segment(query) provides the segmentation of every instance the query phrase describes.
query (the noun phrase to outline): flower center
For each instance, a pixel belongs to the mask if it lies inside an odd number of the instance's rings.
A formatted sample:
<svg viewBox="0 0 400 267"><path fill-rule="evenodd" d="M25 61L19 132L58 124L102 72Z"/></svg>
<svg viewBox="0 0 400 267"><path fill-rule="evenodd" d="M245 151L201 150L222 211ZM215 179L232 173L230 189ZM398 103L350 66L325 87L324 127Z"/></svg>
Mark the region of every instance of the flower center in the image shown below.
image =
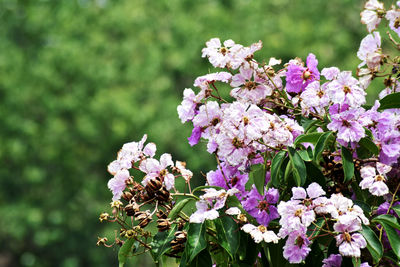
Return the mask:
<svg viewBox="0 0 400 267"><path fill-rule="evenodd" d="M267 229L264 225L260 225L259 224L258 229L261 233L265 233Z"/></svg>
<svg viewBox="0 0 400 267"><path fill-rule="evenodd" d="M312 200L310 199L304 199L303 204L307 207L311 205L312 204Z"/></svg>
<svg viewBox="0 0 400 267"><path fill-rule="evenodd" d="M312 75L310 71L307 69L303 72L302 76L303 80L308 80L311 76Z"/></svg>
<svg viewBox="0 0 400 267"><path fill-rule="evenodd" d="M351 241L351 235L347 232L346 232L342 234L342 236L345 241L350 243Z"/></svg>
<svg viewBox="0 0 400 267"><path fill-rule="evenodd" d="M246 81L244 85L246 89L251 90L255 89L257 85L254 81Z"/></svg>
<svg viewBox="0 0 400 267"><path fill-rule="evenodd" d="M321 90L319 92L318 90L317 96L321 98L323 97L325 93Z"/></svg>
<svg viewBox="0 0 400 267"><path fill-rule="evenodd" d="M268 212L269 210L269 203L267 201L263 200L259 202L257 208L262 211L264 210L264 211Z"/></svg>
<svg viewBox="0 0 400 267"><path fill-rule="evenodd" d="M243 119L244 125L248 125L249 121L249 118L247 117L243 117Z"/></svg>
<svg viewBox="0 0 400 267"><path fill-rule="evenodd" d="M396 29L400 27L400 17L396 18L395 23L394 21L394 26Z"/></svg>
<svg viewBox="0 0 400 267"><path fill-rule="evenodd" d="M214 118L211 122L212 125L215 126L220 122L220 120L217 116L216 118Z"/></svg>
<svg viewBox="0 0 400 267"><path fill-rule="evenodd" d="M302 247L302 246L304 243L304 239L300 236L299 235L296 239L295 243L298 247Z"/></svg>
<svg viewBox="0 0 400 267"><path fill-rule="evenodd" d="M301 209L297 209L299 210L296 210L294 215L297 217L301 217L302 213L303 215L303 210Z"/></svg>
<svg viewBox="0 0 400 267"><path fill-rule="evenodd" d="M375 181L385 181L385 179L382 175L378 175L375 177Z"/></svg>
<svg viewBox="0 0 400 267"><path fill-rule="evenodd" d="M343 119L342 125L346 127L350 127L351 125L348 121L344 120Z"/></svg>
<svg viewBox="0 0 400 267"><path fill-rule="evenodd" d="M234 176L231 180L231 185L234 186L238 183L239 179L236 175L235 178Z"/></svg>
<svg viewBox="0 0 400 267"><path fill-rule="evenodd" d="M168 170L164 169L160 171L160 177L164 177L167 173L167 171Z"/></svg>
<svg viewBox="0 0 400 267"><path fill-rule="evenodd" d="M221 47L219 51L221 52L219 53L221 53L225 56L228 51L229 50L225 47Z"/></svg>
<svg viewBox="0 0 400 267"><path fill-rule="evenodd" d="M235 137L234 137L232 141L232 145L236 148L239 149L237 148L242 148L244 144L243 143L239 138Z"/></svg>
<svg viewBox="0 0 400 267"><path fill-rule="evenodd" d="M348 86L346 84L343 88L344 93L347 94L347 93L351 93L351 88Z"/></svg>

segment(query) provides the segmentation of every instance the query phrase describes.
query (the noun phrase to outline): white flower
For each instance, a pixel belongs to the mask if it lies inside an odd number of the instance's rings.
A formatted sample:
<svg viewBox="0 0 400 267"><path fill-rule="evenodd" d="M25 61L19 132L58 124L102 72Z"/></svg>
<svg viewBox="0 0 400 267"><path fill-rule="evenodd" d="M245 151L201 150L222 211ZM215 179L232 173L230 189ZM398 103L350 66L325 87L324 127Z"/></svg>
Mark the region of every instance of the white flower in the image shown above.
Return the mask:
<svg viewBox="0 0 400 267"><path fill-rule="evenodd" d="M250 234L253 239L256 243L261 243L259 242L264 241L267 243L278 243L279 239L279 237L272 231L268 231L266 227L264 225L260 225L257 227L251 224L245 224L241 229L245 232Z"/></svg>
<svg viewBox="0 0 400 267"><path fill-rule="evenodd" d="M241 214L241 212L239 208L237 207L232 207L228 209L224 212L228 215L237 215Z"/></svg>
<svg viewBox="0 0 400 267"><path fill-rule="evenodd" d="M391 167L387 165L377 162L376 166L379 174L376 174L376 171L374 167L370 166L366 166L362 168L361 168L360 172L361 176L363 179L360 183L360 187L363 189L369 189L370 193L377 196L381 196L385 195L389 193L389 189L385 183L386 179L385 174L391 170Z"/></svg>

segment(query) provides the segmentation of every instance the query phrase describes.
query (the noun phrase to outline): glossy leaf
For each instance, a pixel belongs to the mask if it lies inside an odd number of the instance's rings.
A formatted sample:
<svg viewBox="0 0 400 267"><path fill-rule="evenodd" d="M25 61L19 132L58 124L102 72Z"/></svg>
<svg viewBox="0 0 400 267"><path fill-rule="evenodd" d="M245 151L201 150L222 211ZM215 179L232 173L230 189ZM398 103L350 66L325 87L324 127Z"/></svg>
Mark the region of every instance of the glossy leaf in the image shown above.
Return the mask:
<svg viewBox="0 0 400 267"><path fill-rule="evenodd" d="M394 228L385 220L379 220L378 222L381 224L386 232L388 239L393 251L400 260L400 237L395 228ZM377 221L375 217L373 221Z"/></svg>
<svg viewBox="0 0 400 267"><path fill-rule="evenodd" d="M223 216L215 221L215 224L217 232L217 238L219 245L221 245L229 254L233 259L238 249L240 240L239 237L239 225L235 223L235 222L231 217L227 216Z"/></svg>
<svg viewBox="0 0 400 267"><path fill-rule="evenodd" d="M192 190L193 195L196 192L200 191L204 189L213 188L217 190L225 189L223 188L218 186L214 186L207 185L203 186L199 186Z"/></svg>
<svg viewBox="0 0 400 267"><path fill-rule="evenodd" d="M211 256L207 249L203 249L190 263L188 266L193 267L211 267L212 265L212 261Z"/></svg>
<svg viewBox="0 0 400 267"><path fill-rule="evenodd" d="M315 182L324 187L326 184L326 179L321 170L312 162L305 162L307 174L307 180L311 182L309 183Z"/></svg>
<svg viewBox="0 0 400 267"><path fill-rule="evenodd" d="M280 183L279 176L280 173L280 169L284 160L286 156L286 152L285 151L281 151L277 153L272 160L271 165L271 180L272 184L276 187L279 187Z"/></svg>
<svg viewBox="0 0 400 267"><path fill-rule="evenodd" d="M393 93L386 96L382 99L378 102L380 102L380 107L377 109L381 111L382 110L396 108L400 108L400 92L396 92L398 93Z"/></svg>
<svg viewBox="0 0 400 267"><path fill-rule="evenodd" d="M362 225L362 229L361 233L364 237L367 242L367 248L373 258L374 262L374 263L378 263L382 257L383 255L383 247L377 236L373 230L369 227L365 225Z"/></svg>
<svg viewBox="0 0 400 267"><path fill-rule="evenodd" d="M317 143L319 139L324 133L317 132L313 132L313 133L304 134L300 135L296 138L294 142L294 146L297 146L298 144L305 143L310 143L315 144Z"/></svg>
<svg viewBox="0 0 400 267"><path fill-rule="evenodd" d="M151 244L152 250L152 254L155 261L159 260L162 255L168 251L171 245L171 241L174 239L174 235L176 231L176 225L173 225L171 229L169 231L159 232L153 237L153 240Z"/></svg>
<svg viewBox="0 0 400 267"><path fill-rule="evenodd" d="M128 257L132 250L133 244L134 246L135 240L132 238L126 240L119 250L118 255L119 266L121 267L124 266L125 263Z"/></svg>
<svg viewBox="0 0 400 267"><path fill-rule="evenodd" d="M332 136L332 132L325 132L318 140L315 146L314 155L313 161L314 160L317 164L320 161L322 153L329 142L328 141L331 137Z"/></svg>
<svg viewBox="0 0 400 267"><path fill-rule="evenodd" d="M351 152L346 148L342 146L341 147L341 152L342 160L344 175L344 182L349 182L354 176L354 167L353 158Z"/></svg>
<svg viewBox="0 0 400 267"><path fill-rule="evenodd" d="M179 214L184 207L191 201L192 201L196 200L192 198L186 198L175 204L175 205L173 209L170 212L168 216L171 220L173 220L179 216Z"/></svg>
<svg viewBox="0 0 400 267"><path fill-rule="evenodd" d="M400 224L398 222L397 218L392 215L386 214L382 215L380 215L374 218L372 221L375 222L381 223L385 223L398 230L400 230Z"/></svg>
<svg viewBox="0 0 400 267"><path fill-rule="evenodd" d="M251 181L255 185L258 192L262 195L264 195L264 191L265 181L266 180L265 175L266 175L265 172L264 164L260 164L256 165L253 165L251 166L251 170L249 174L249 181Z"/></svg>
<svg viewBox="0 0 400 267"><path fill-rule="evenodd" d="M379 149L376 145L371 139L372 138L364 137L358 143L359 145L369 151L374 155L379 155Z"/></svg>
<svg viewBox="0 0 400 267"><path fill-rule="evenodd" d="M400 205L395 205L397 206L392 206L393 211L394 210L398 217L399 216L400 218Z"/></svg>
<svg viewBox="0 0 400 267"><path fill-rule="evenodd" d="M206 227L204 223L193 223L188 226L190 227L189 228L187 234L187 240L186 244L185 251L187 254L187 258L189 263L204 249L206 248L207 244L205 238L205 233Z"/></svg>
<svg viewBox="0 0 400 267"><path fill-rule="evenodd" d="M301 186L305 183L307 175L306 167L304 162L298 153L294 148L290 147L288 147L289 156L293 167L293 172L295 180L295 182L297 186Z"/></svg>

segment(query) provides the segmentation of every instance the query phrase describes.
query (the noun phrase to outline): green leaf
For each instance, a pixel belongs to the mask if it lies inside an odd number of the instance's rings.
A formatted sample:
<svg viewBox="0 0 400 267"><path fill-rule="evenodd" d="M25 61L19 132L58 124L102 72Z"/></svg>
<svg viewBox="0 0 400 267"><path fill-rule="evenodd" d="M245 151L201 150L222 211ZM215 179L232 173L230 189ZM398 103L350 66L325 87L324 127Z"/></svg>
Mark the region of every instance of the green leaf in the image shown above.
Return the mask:
<svg viewBox="0 0 400 267"><path fill-rule="evenodd" d="M392 227L391 224L388 223L387 220L382 220L380 219L376 220L379 216L375 218L371 221L379 222L383 227L386 232L388 239L393 251L400 260L400 237L395 228Z"/></svg>
<svg viewBox="0 0 400 267"><path fill-rule="evenodd" d="M238 249L240 240L239 239L239 227L231 217L227 216L223 216L215 221L215 224L217 232L217 238L218 242L229 254L233 259Z"/></svg>
<svg viewBox="0 0 400 267"><path fill-rule="evenodd" d="M193 267L208 267L212 266L212 261L211 256L207 249L203 249L190 263L188 266Z"/></svg>
<svg viewBox="0 0 400 267"><path fill-rule="evenodd" d="M125 262L126 262L127 258L129 255L135 242L135 241L132 237L131 239L127 239L124 243L119 250L118 255L119 266L121 267L124 266Z"/></svg>
<svg viewBox="0 0 400 267"><path fill-rule="evenodd" d="M205 239L206 229L205 224L203 223L191 223L188 230L187 235L187 240L185 250L187 254L188 263L190 263L202 250L206 248L207 244Z"/></svg>
<svg viewBox="0 0 400 267"><path fill-rule="evenodd" d="M397 206L392 206L392 208L400 218L400 205L395 205Z"/></svg>
<svg viewBox="0 0 400 267"><path fill-rule="evenodd" d="M352 257L352 259L353 267L360 267L361 263L361 259L360 258Z"/></svg>
<svg viewBox="0 0 400 267"><path fill-rule="evenodd" d="M310 157L308 151L306 150L299 150L298 152L300 156L303 160L304 161L308 162L312 161L312 157Z"/></svg>
<svg viewBox="0 0 400 267"><path fill-rule="evenodd" d="M194 194L194 193L204 189L213 188L217 190L219 190L224 189L224 188L217 186L213 186L208 185L204 186L199 186L192 190L192 194Z"/></svg>
<svg viewBox="0 0 400 267"><path fill-rule="evenodd" d="M239 262L240 266L245 265L253 266L257 258L258 253L259 251L259 247L253 240L250 235L242 231L240 231L240 246L238 250Z"/></svg>
<svg viewBox="0 0 400 267"><path fill-rule="evenodd" d="M307 174L307 180L308 180L311 182L309 183L316 182L323 187L327 186L326 185L326 179L325 177L319 168L312 162L305 162Z"/></svg>
<svg viewBox="0 0 400 267"><path fill-rule="evenodd" d="M398 108L400 108L400 92L396 92L398 93L393 93L386 96L382 99L378 102L380 102L380 107L377 109L380 111L387 109Z"/></svg>
<svg viewBox="0 0 400 267"><path fill-rule="evenodd" d="M285 151L281 151L277 153L272 160L271 165L271 181L274 186L275 187L279 187L280 183L279 175L281 166L286 156L286 152Z"/></svg>
<svg viewBox="0 0 400 267"><path fill-rule="evenodd" d="M305 143L310 143L315 144L317 143L319 139L324 133L317 132L313 132L313 133L299 135L295 140L294 142L294 146L297 146L298 144Z"/></svg>
<svg viewBox="0 0 400 267"><path fill-rule="evenodd" d="M300 186L304 185L305 181L306 181L307 175L306 167L304 162L298 153L294 148L288 146L288 150L291 163L292 163L294 176L296 185Z"/></svg>
<svg viewBox="0 0 400 267"><path fill-rule="evenodd" d="M178 216L181 211L190 201L194 201L196 199L190 198L186 198L177 203L174 207L170 212L168 216L171 220L173 220L178 217Z"/></svg>
<svg viewBox="0 0 400 267"><path fill-rule="evenodd" d="M264 187L266 178L264 177L266 176L265 171L264 164L258 164L256 165L252 165L251 168L249 175L249 180L253 181L253 182L256 187L258 192L262 195L264 195Z"/></svg>
<svg viewBox="0 0 400 267"><path fill-rule="evenodd" d="M314 154L314 159L313 157L314 162L319 163L319 162L321 159L322 152L323 152L326 146L329 142L328 141L331 137L332 136L332 132L330 131L325 133L318 139L318 140L316 144Z"/></svg>
<svg viewBox="0 0 400 267"><path fill-rule="evenodd" d="M373 258L375 265L379 262L383 255L383 248L382 244L379 240L374 231L369 227L365 225L362 225L362 231L360 232L364 237L367 242L367 248Z"/></svg>
<svg viewBox="0 0 400 267"><path fill-rule="evenodd" d="M354 165L352 155L350 151L346 148L342 146L341 147L341 152L342 160L344 175L344 181L345 183L351 181L351 180L354 176Z"/></svg>
<svg viewBox="0 0 400 267"><path fill-rule="evenodd" d="M173 225L171 229L169 231L159 232L154 236L152 241L150 245L151 245L152 249L151 251L153 257L155 261L158 261L163 254L168 251L171 246L170 242L174 239L174 235L176 231L176 225Z"/></svg>
<svg viewBox="0 0 400 267"><path fill-rule="evenodd" d="M360 140L358 143L362 148L363 146L366 150L370 151L373 155L379 155L379 149L376 145L370 138L366 137L365 137L361 139Z"/></svg>
<svg viewBox="0 0 400 267"><path fill-rule="evenodd" d="M383 222L391 226L392 227L397 229L400 230L400 226L397 220L393 215L385 214L384 215L380 215L372 219L373 222L383 223Z"/></svg>

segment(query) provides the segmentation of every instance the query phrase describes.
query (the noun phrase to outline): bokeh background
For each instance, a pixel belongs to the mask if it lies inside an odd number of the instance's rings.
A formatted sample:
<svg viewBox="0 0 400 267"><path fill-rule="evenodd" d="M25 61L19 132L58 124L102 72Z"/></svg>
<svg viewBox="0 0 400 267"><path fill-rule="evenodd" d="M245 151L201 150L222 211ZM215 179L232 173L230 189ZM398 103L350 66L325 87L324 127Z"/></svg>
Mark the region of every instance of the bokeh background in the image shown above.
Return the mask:
<svg viewBox="0 0 400 267"><path fill-rule="evenodd" d="M201 55L201 49L209 38L232 39L245 46L262 39L265 48L255 56L259 59L267 59L273 56L286 61L297 56L305 59L309 52L316 54L321 67L334 65L344 70L354 71L359 62L356 56L360 41L366 33L366 27L359 22L364 1L346 0L197 0L0 0L0 247L0 266L58 266L65 267L88 266L117 266L117 250L96 246L97 237L105 235L112 239L114 226L99 223L98 216L103 211L108 211L111 195L106 185L110 176L106 171L107 164L113 160L123 143L140 139L147 132L149 141L157 143L159 152L169 152L176 159L185 161L196 177L195 183L204 183L201 173L216 168L213 159L201 146L190 148L186 140L191 131L190 126L181 124L175 111L181 100L184 88L191 87L195 78L213 71L212 67ZM131 260L131 266L153 266L148 256Z"/></svg>

